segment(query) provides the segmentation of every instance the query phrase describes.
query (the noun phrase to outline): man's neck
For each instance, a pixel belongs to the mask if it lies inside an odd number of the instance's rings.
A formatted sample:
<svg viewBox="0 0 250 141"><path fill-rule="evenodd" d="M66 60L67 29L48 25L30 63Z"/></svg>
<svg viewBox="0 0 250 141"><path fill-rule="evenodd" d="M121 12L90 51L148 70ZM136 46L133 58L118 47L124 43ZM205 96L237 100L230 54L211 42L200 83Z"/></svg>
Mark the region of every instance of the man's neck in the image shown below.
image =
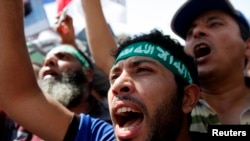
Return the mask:
<svg viewBox="0 0 250 141"><path fill-rule="evenodd" d="M85 94L85 96L84 94L79 104L76 106L68 108L69 110L77 114L84 113L86 114L90 112L91 110L91 104L89 100L89 95Z"/></svg>
<svg viewBox="0 0 250 141"><path fill-rule="evenodd" d="M176 140L177 141L192 141L191 132L190 134L188 123L186 119L187 119L186 115L183 121L182 127L179 133L179 135Z"/></svg>
<svg viewBox="0 0 250 141"><path fill-rule="evenodd" d="M244 110L248 107L250 106L249 102L250 100L250 95L248 94L248 90L245 84L244 77L241 79L242 78L238 78L235 80L228 81L227 79L219 81L213 83L211 82L208 84L201 82L201 97L215 110L219 117L222 123L238 124L240 121L240 116L243 111Z"/></svg>

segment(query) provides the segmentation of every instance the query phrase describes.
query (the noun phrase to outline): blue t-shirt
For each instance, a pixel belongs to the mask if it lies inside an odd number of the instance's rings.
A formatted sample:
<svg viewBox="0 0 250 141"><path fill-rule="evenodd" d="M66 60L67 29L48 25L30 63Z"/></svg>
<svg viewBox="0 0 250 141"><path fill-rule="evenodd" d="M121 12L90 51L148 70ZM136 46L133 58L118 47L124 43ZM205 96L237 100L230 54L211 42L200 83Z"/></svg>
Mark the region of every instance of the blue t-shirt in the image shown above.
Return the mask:
<svg viewBox="0 0 250 141"><path fill-rule="evenodd" d="M110 124L102 120L97 118L93 118L88 115L82 114L80 114L80 122L76 137L75 136L75 141L114 141L115 139L113 126Z"/></svg>

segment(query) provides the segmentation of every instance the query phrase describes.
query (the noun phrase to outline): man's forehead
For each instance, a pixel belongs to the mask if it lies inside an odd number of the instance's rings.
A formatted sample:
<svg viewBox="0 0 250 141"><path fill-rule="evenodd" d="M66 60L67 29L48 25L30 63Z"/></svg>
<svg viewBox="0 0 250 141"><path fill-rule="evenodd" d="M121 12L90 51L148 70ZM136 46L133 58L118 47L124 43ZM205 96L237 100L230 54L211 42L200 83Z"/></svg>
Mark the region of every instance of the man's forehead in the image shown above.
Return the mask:
<svg viewBox="0 0 250 141"><path fill-rule="evenodd" d="M131 67L141 65L139 64L145 63L158 64L155 62L159 62L158 61L150 57L142 56L132 56L128 58L126 58L117 62L113 67L117 67L123 65L127 65Z"/></svg>
<svg viewBox="0 0 250 141"><path fill-rule="evenodd" d="M195 19L193 20L191 26L187 29L189 30L193 28L195 26L197 25L195 24L201 23L199 22L205 23L213 21L218 20L226 22L233 22L238 25L237 22L232 16L225 12L220 10L210 10L212 11L208 11L199 16Z"/></svg>
<svg viewBox="0 0 250 141"><path fill-rule="evenodd" d="M213 19L217 18L228 17L234 20L232 16L225 12L220 10L210 10L212 11L208 11L202 14L195 19L196 20L201 18L205 18L204 17L208 19Z"/></svg>
<svg viewBox="0 0 250 141"><path fill-rule="evenodd" d="M46 55L45 59L46 59L56 56L60 55L64 55L71 56L71 57L76 59L77 61L77 58L76 58L71 54L67 52L59 51L55 52L51 52Z"/></svg>
<svg viewBox="0 0 250 141"><path fill-rule="evenodd" d="M161 65L160 62L159 62L156 60L150 57L142 56L134 56L121 60L114 65L111 69L112 72L113 69L117 69L121 67L126 67L124 66L128 67L133 68L131 67L136 67L144 63L152 64L153 65L158 66L156 65Z"/></svg>
<svg viewBox="0 0 250 141"><path fill-rule="evenodd" d="M58 54L64 54L68 55L73 56L73 55L67 52L61 51L53 51L55 52L51 52L47 53L46 57L49 56L54 56Z"/></svg>
<svg viewBox="0 0 250 141"><path fill-rule="evenodd" d="M52 59L50 58L55 57L59 60L60 60L59 55L65 55L69 57L69 55L71 59L66 60L69 61L73 63L74 62L79 62L81 65L81 62L75 57L71 54L66 52L62 52L58 51L60 52L55 52L47 54L45 58L44 57L44 62L47 60Z"/></svg>

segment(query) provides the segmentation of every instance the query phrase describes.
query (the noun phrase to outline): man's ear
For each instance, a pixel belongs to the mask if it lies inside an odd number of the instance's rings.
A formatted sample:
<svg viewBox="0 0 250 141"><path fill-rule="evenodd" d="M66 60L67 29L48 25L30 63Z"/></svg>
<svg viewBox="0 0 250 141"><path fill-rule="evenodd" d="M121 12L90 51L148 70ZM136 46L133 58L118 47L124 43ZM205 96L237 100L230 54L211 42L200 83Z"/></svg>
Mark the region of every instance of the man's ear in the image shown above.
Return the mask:
<svg viewBox="0 0 250 141"><path fill-rule="evenodd" d="M245 72L248 77L250 75L249 71L250 73L249 69L250 71L250 37L246 42L245 57L246 62L245 63Z"/></svg>
<svg viewBox="0 0 250 141"><path fill-rule="evenodd" d="M92 82L94 77L94 73L92 69L85 69L85 71L87 78L88 82L91 83Z"/></svg>
<svg viewBox="0 0 250 141"><path fill-rule="evenodd" d="M191 85L187 85L184 89L183 107L183 111L184 113L188 113L192 111L192 110L196 105L200 97L200 90L198 86L194 84L189 84Z"/></svg>
<svg viewBox="0 0 250 141"><path fill-rule="evenodd" d="M247 58L249 62L250 58L250 38L248 38L246 42L246 49L245 54L246 60Z"/></svg>

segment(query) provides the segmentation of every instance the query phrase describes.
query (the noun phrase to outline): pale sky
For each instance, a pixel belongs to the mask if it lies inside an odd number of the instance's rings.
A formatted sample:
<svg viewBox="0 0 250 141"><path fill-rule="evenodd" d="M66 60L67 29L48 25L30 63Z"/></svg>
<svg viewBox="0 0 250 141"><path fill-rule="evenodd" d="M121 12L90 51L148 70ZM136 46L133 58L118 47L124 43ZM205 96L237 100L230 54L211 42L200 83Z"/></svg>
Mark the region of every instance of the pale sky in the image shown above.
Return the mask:
<svg viewBox="0 0 250 141"><path fill-rule="evenodd" d="M113 30L113 32L117 35L124 33L131 35L149 32L152 28L157 28L161 30L166 34L170 34L174 38L178 39L182 44L184 41L172 32L170 26L170 22L173 16L176 11L186 0L126 0L126 23L116 22L111 22L110 24ZM244 13L246 17L250 20L250 0L230 0L236 9L240 9L240 11ZM48 16L49 21L54 24L53 18L55 21L55 14L56 10L55 5L51 5L44 9L49 9ZM117 8L113 9L109 7L104 10L107 11L108 15L113 14L111 20L119 16L119 12L122 10L117 10ZM82 22L83 22L82 16L78 14L74 14L81 27L83 26ZM107 2L110 0L101 0ZM82 4L76 4L79 6Z"/></svg>
<svg viewBox="0 0 250 141"><path fill-rule="evenodd" d="M169 34L174 38L176 38L181 42L183 43L182 39L175 35L171 30L170 26L170 22L172 18L178 7L186 1L187 0L127 0L127 24L125 25L121 25L121 27L123 26L125 27L120 29L118 25L116 30L116 26L112 26L117 33L122 32L126 32L130 34L136 34L142 32L147 32L156 27L162 30L164 33ZM249 20L250 18L250 0L230 0L235 7L236 9L240 9L245 15Z"/></svg>

